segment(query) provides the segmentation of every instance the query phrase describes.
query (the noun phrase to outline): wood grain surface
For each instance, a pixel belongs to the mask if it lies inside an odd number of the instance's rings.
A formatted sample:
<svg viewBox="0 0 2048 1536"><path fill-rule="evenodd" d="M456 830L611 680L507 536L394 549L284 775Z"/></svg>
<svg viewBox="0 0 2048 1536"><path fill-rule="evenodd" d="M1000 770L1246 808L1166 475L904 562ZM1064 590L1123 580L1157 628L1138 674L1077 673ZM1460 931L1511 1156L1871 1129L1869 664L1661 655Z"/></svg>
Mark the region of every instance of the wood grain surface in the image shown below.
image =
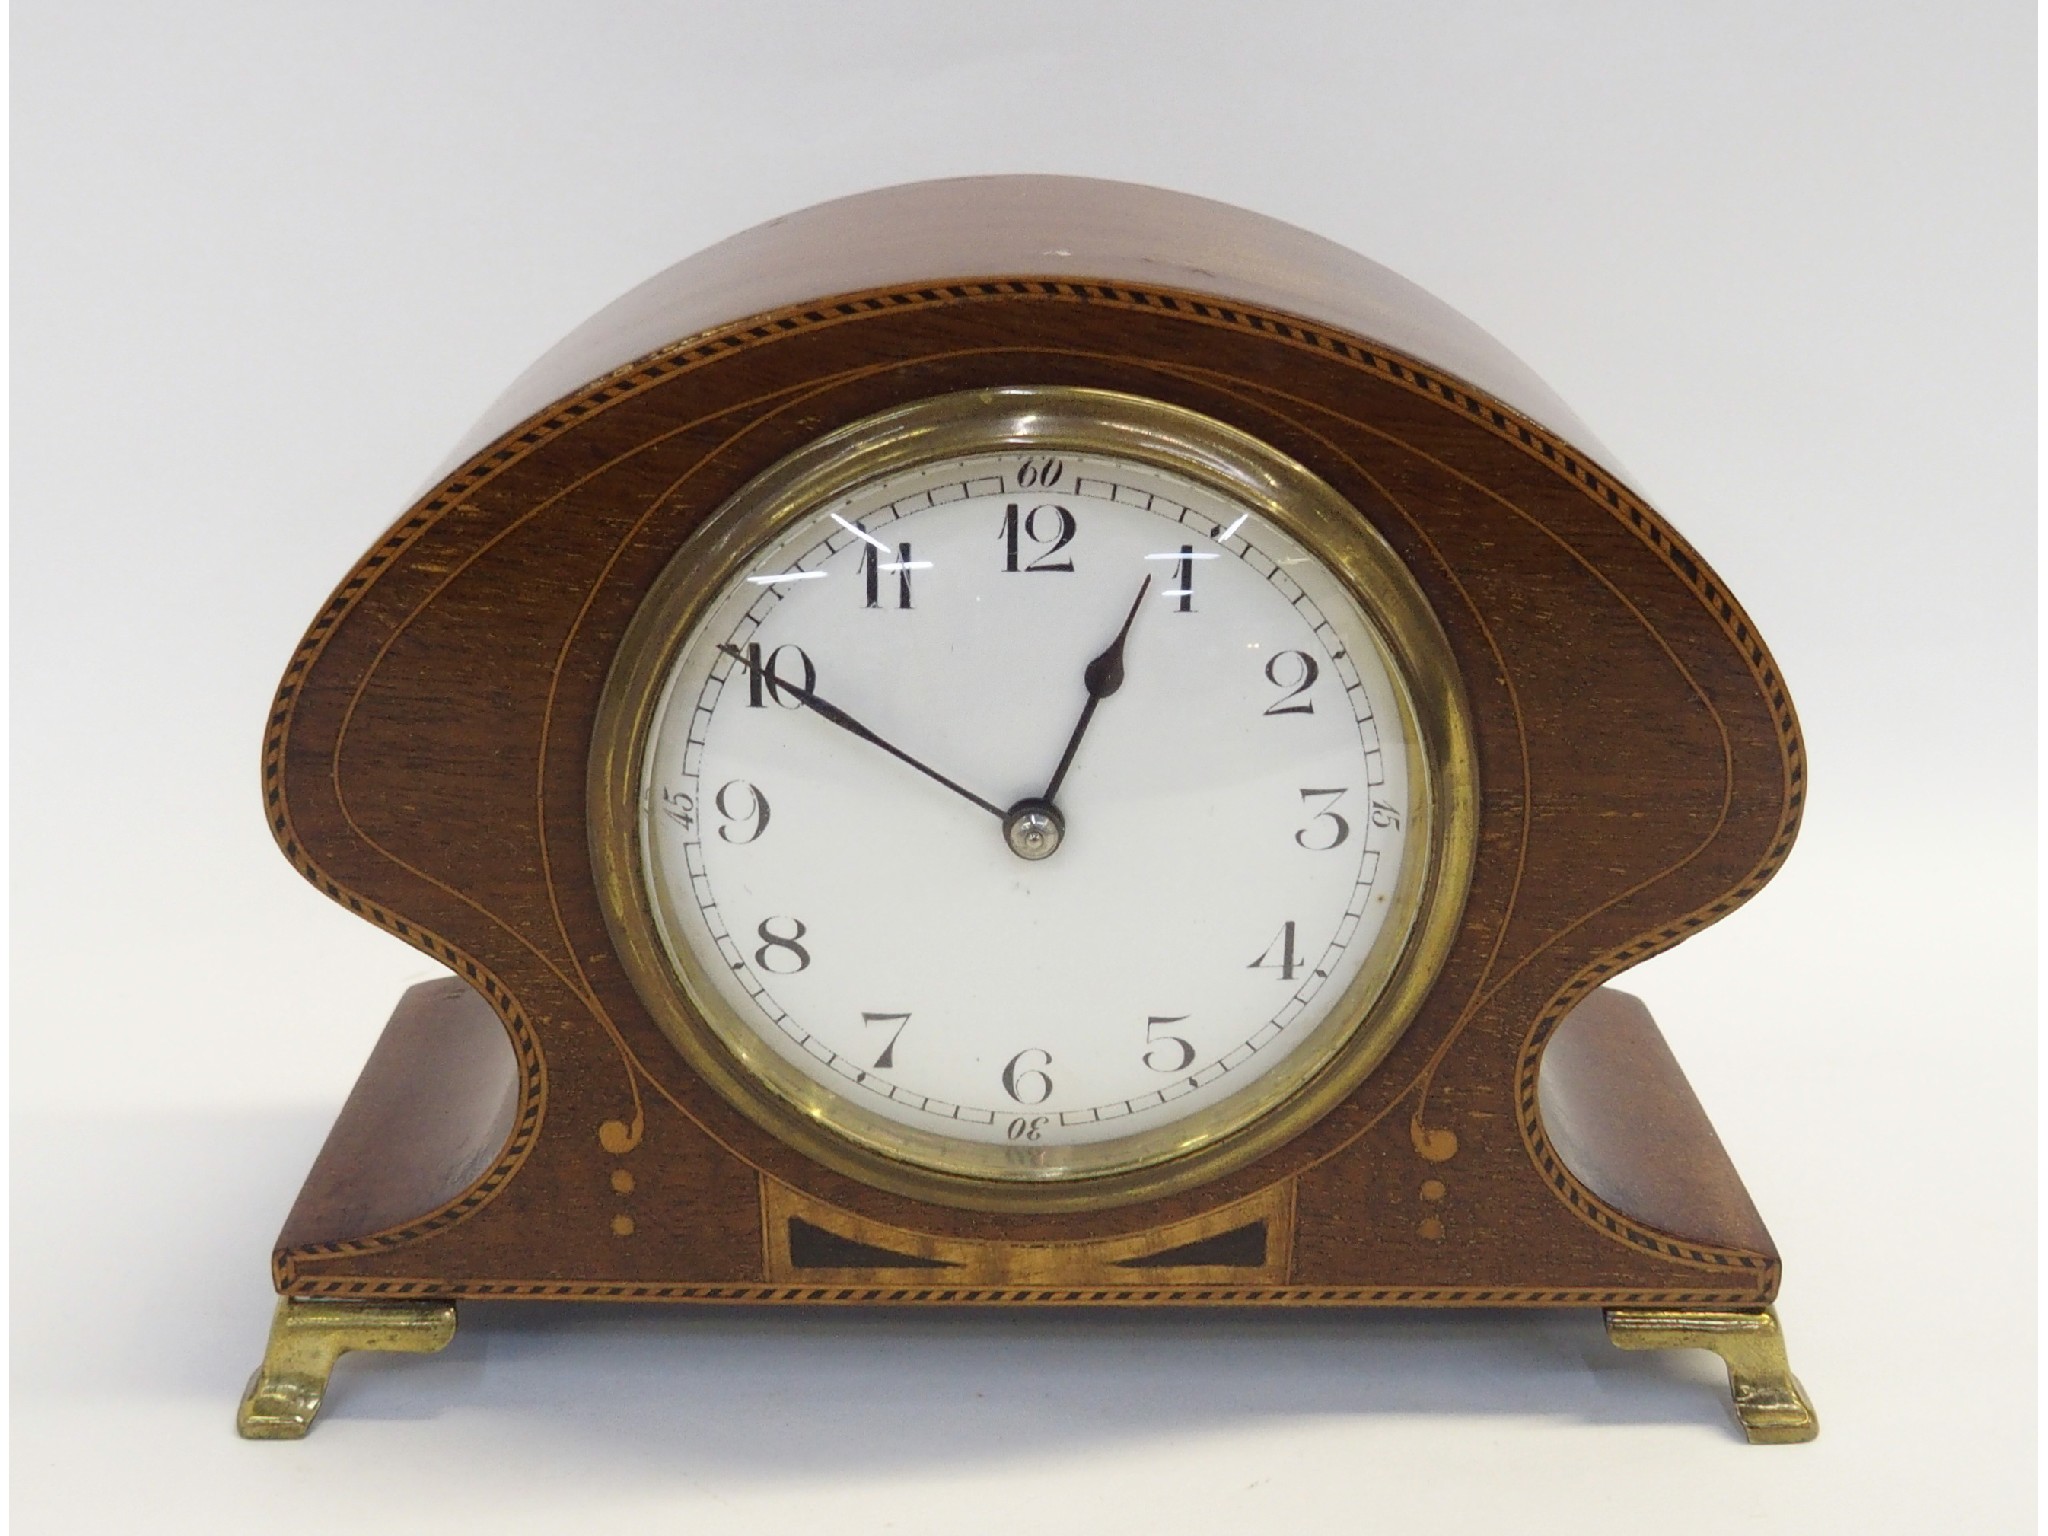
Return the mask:
<svg viewBox="0 0 2048 1536"><path fill-rule="evenodd" d="M410 510L344 581L290 661L265 740L265 808L286 857L335 900L445 962L497 1011L511 1046L518 1100L501 1152L470 1188L381 1226L330 1219L288 1230L274 1258L279 1287L294 1294L411 1294L793 1300L1079 1300L1755 1304L1775 1294L1779 1263L1739 1188L1648 1186L1590 1166L1627 1142L1599 1129L1603 1094L1705 1128L1676 1067L1633 1026L1597 1029L1630 1064L1573 1078L1583 1178L1553 1151L1536 1082L1546 1042L1600 983L1731 911L1760 887L1790 850L1803 795L1798 723L1764 644L1709 568L1653 511L1572 443L1434 365L1275 293L1260 306L1176 281L1212 204L1187 199L1179 250L1112 257L1086 276L968 267L977 212L1000 183L954 182L916 218L877 211L863 247L896 242L924 280L863 291L837 279L833 249L763 232L751 259L809 298L681 335L508 428ZM592 715L624 627L655 576L709 512L768 464L822 433L881 409L951 391L1019 384L1086 384L1160 399L1225 420L1305 464L1343 494L1407 562L1449 636L1472 706L1482 794L1479 861L1458 942L1422 1010L1385 1063L1339 1108L1262 1160L1192 1192L1107 1212L993 1216L888 1195L806 1161L759 1130L688 1072L621 973L596 900L583 814ZM774 1186L861 1223L958 1245L1086 1245L1144 1239L1284 1187L1293 1216L1284 1287L956 1288L771 1282L763 1216ZM1240 261L1284 277L1299 263L1299 233L1229 210ZM1716 1142L1679 1128L1701 1160L1727 1166ZM1066 251L1054 206L1041 239Z"/></svg>

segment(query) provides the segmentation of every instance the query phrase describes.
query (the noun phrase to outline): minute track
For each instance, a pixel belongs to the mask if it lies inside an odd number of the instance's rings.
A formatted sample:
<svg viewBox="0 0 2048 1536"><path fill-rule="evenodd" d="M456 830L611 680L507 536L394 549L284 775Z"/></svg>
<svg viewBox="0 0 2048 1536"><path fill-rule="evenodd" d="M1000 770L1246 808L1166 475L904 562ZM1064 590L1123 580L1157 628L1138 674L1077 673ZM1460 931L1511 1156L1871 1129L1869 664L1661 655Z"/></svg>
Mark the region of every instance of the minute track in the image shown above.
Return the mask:
<svg viewBox="0 0 2048 1536"><path fill-rule="evenodd" d="M703 976L738 1011L751 1064L766 1048L792 1067L782 1091L835 1128L860 1123L884 1130L871 1145L927 1148L934 1167L978 1166L1000 1178L1104 1166L1095 1151L1186 1144L1242 1104L1270 1103L1340 1036L1402 868L1400 830L1357 827L1339 851L1309 854L1300 786L1411 807L1405 742L1384 775L1367 761L1402 740L1384 652L1346 591L1306 560L1285 522L1161 469L1085 453L1034 455L1033 476L1052 476L1023 490L1017 460L996 452L932 462L813 502L755 548L743 569L807 578L741 588L704 613L673 664L673 748L648 771L701 800L729 780L764 789L774 825L757 844L704 850L703 875L671 887L694 931L731 929L744 953L740 970ZM1011 794L1081 820L1056 857L1024 862L988 845L946 806L962 799L993 816ZM873 544L913 543L921 566L916 609L866 609L860 559ZM1073 570L1027 579L1010 569L1003 528L1011 506L1072 537L1057 551ZM1280 650L1304 649L1318 660L1316 711L1293 722L1261 719L1277 694L1263 667ZM758 922L772 916L776 935L800 917L814 963L800 974L751 974ZM1244 970L1284 917L1299 924L1293 978ZM1163 589L1189 585L1152 562L1193 564L1203 597L1187 612L1138 619ZM886 1007L916 1015L883 1068L880 1041L862 1037L861 1012ZM1001 480L1006 489L927 504L919 485ZM1120 635L1144 686L1117 689ZM700 869L665 831L671 868ZM885 757L948 791L935 798ZM728 811L749 806L749 789L729 791Z"/></svg>

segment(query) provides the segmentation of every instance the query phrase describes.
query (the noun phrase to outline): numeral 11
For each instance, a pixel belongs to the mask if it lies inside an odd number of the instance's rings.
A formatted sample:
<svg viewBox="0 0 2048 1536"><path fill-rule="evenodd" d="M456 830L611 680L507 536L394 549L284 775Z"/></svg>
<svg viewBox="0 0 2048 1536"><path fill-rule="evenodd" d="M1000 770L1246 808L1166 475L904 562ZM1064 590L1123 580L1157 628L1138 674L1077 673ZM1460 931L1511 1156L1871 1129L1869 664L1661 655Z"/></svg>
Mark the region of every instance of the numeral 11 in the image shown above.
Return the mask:
<svg viewBox="0 0 2048 1536"><path fill-rule="evenodd" d="M912 565L911 546L907 541L897 545L897 559L885 567L881 562L884 552L871 542L865 546L862 566L865 583L865 608L874 609L884 606L880 601L881 577L886 571L893 571L897 578L897 609L905 610L911 609L911 575Z"/></svg>

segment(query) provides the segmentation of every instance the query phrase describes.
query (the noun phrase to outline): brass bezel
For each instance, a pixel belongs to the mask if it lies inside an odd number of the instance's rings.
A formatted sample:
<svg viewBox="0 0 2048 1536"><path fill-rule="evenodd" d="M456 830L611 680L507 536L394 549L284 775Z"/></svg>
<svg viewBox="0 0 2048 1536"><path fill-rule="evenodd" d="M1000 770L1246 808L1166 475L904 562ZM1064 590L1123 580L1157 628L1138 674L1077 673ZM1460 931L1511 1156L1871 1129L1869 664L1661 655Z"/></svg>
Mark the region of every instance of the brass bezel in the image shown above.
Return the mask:
<svg viewBox="0 0 2048 1536"><path fill-rule="evenodd" d="M820 1164L886 1190L948 1206L987 1210L1075 1211L1125 1205L1215 1179L1290 1140L1349 1096L1391 1049L1421 1005L1452 945L1463 911L1476 846L1478 787L1469 711L1450 646L1414 579L1380 533L1317 475L1236 428L1176 406L1117 392L1061 386L1004 388L934 397L853 422L792 453L745 486L686 541L653 584L621 640L596 715L587 782L589 844L600 902L626 972L658 1025L696 1072L753 1122ZM667 941L652 908L641 853L644 751L668 676L689 637L756 553L805 516L868 481L922 464L1000 448L1107 453L1175 472L1241 502L1276 524L1325 566L1361 608L1388 662L1410 742L1408 770L1430 812L1423 859L1406 859L1395 902L1412 910L1405 944L1376 952L1294 1059L1240 1091L1165 1127L1075 1150L1122 1149L1100 1168L1078 1173L958 1173L929 1166L928 1157L970 1146L889 1122L801 1075L733 1015L683 946Z"/></svg>

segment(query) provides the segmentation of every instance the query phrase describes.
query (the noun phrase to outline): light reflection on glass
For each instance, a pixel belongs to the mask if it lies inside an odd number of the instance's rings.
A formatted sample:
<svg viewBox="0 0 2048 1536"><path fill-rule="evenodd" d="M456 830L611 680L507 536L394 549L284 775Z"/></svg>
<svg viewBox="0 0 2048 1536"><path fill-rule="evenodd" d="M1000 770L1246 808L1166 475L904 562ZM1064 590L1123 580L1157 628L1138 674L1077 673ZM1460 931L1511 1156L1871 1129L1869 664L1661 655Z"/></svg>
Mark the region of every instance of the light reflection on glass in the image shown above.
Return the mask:
<svg viewBox="0 0 2048 1536"><path fill-rule="evenodd" d="M865 530L836 513L831 513L832 520L845 530L852 533L885 554L891 553L888 545Z"/></svg>

